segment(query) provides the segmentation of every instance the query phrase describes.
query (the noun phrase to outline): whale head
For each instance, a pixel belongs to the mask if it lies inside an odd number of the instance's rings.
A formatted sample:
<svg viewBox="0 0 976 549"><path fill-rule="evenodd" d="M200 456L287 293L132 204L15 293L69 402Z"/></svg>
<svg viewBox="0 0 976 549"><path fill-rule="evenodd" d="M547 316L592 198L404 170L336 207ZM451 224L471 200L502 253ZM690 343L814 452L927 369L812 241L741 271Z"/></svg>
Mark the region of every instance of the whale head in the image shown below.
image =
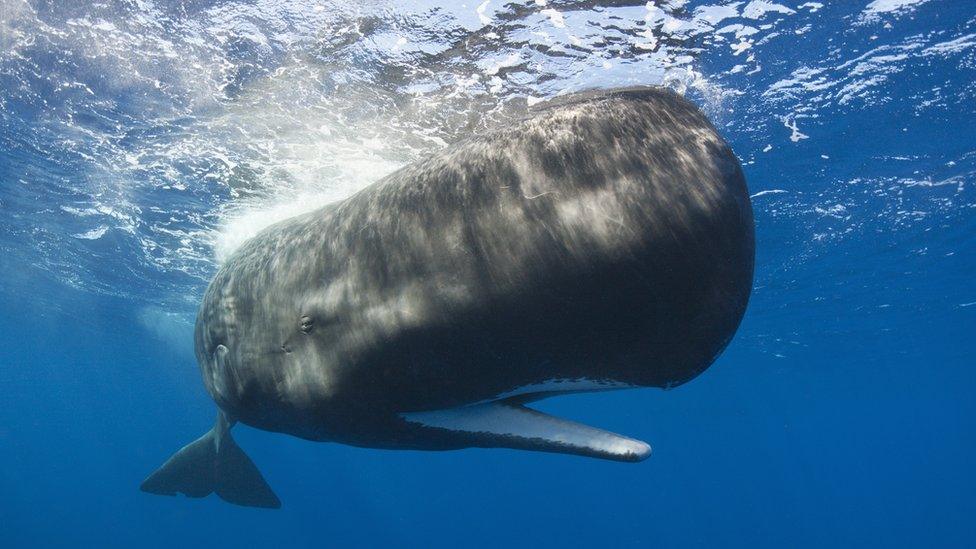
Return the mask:
<svg viewBox="0 0 976 549"><path fill-rule="evenodd" d="M298 302L282 297L275 284L265 286L272 292L257 292L249 285L236 282L232 269L225 269L219 273L204 299L197 318L195 337L196 354L206 388L218 405L231 416L249 423L271 421L289 410L304 409L328 400L334 381L330 375L335 369L328 366L335 362L335 354L321 315Z"/></svg>

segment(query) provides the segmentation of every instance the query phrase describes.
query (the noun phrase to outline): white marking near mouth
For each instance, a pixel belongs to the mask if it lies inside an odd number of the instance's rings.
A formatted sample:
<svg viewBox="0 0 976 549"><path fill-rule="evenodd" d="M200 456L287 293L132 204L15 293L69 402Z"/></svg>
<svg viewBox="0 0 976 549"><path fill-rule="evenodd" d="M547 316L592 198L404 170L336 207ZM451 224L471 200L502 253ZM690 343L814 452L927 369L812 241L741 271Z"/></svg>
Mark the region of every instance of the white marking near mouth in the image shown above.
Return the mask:
<svg viewBox="0 0 976 549"><path fill-rule="evenodd" d="M564 393L611 390L634 388L634 385L613 380L597 380L586 378L557 378L522 386L498 395L492 399L484 401L502 400L521 395L539 393Z"/></svg>

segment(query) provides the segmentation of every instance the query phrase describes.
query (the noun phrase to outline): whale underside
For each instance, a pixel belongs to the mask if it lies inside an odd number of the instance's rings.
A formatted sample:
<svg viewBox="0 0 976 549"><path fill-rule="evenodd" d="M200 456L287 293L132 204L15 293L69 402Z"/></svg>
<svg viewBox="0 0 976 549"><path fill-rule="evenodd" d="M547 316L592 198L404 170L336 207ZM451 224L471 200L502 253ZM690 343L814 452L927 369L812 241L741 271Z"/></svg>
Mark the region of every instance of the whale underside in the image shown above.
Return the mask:
<svg viewBox="0 0 976 549"><path fill-rule="evenodd" d="M751 289L754 252L753 222L749 197L738 160L702 113L679 95L656 87L578 93L534 108L522 122L464 141L396 172L343 201L272 226L245 244L222 266L206 292L197 321L195 344L204 383L220 410L214 429L176 454L142 485L147 492L200 496L212 493L241 505L277 507L280 503L258 471L229 435L235 422L310 439L368 447L443 450L471 447L501 447L574 454L621 461L641 461L651 453L647 443L533 410L531 402L560 394L642 387L670 388L689 381L706 369L729 343L743 315Z"/></svg>

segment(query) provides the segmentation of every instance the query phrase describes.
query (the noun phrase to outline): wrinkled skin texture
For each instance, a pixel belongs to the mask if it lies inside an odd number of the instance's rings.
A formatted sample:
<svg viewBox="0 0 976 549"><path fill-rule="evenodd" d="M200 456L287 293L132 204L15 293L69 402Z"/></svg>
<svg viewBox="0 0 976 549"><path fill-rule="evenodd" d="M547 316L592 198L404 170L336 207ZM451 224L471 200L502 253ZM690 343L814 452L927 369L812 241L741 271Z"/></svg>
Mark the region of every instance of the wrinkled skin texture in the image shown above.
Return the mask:
<svg viewBox="0 0 976 549"><path fill-rule="evenodd" d="M752 282L754 250L753 217L740 163L703 114L688 101L666 90L641 88L579 94L540 107L519 124L468 140L396 172L342 202L276 224L243 245L219 271L205 295L196 325L196 352L208 391L229 417L263 429L366 446L442 449L476 444L404 422L398 413L449 408L488 400L547 380L588 380L609 386L670 387L688 381L709 366L731 339L745 310Z"/></svg>

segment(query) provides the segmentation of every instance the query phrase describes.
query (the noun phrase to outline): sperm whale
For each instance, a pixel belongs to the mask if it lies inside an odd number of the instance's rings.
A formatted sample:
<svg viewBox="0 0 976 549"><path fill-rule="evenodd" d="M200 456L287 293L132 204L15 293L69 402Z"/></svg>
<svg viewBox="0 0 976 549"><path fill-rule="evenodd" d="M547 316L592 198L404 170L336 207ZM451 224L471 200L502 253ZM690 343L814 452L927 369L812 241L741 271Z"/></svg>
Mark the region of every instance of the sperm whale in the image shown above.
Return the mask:
<svg viewBox="0 0 976 549"><path fill-rule="evenodd" d="M235 504L277 508L281 502L229 433L235 423L312 440L379 448L446 450L473 447L501 447L574 454L621 461L642 461L651 451L645 442L538 412L529 406L535 400L572 392L681 385L704 371L730 342L744 313L751 290L754 265L754 221L740 162L700 109L671 90L645 87L576 93L534 106L521 121L465 140L395 172L346 199L273 225L245 243L220 267L203 298L195 327L195 349L204 384L219 409L211 431L182 449L141 484L144 491L200 497L213 493Z"/></svg>

